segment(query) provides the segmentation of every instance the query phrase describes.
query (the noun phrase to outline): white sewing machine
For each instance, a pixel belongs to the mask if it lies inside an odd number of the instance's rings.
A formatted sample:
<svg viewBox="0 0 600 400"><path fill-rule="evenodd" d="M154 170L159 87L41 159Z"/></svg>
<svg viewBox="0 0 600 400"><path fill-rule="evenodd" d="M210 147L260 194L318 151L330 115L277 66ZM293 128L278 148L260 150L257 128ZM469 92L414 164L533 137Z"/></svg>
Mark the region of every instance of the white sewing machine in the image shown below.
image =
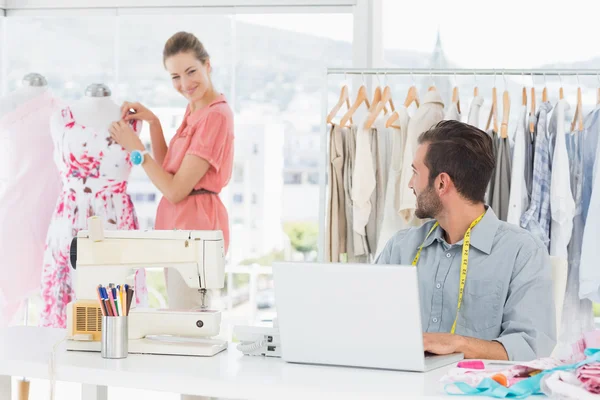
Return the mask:
<svg viewBox="0 0 600 400"><path fill-rule="evenodd" d="M90 220L90 230L79 231L71 246L71 263L74 268L75 292L78 299L67 306L67 326L68 332L67 349L77 351L100 351L101 326L102 314L97 295L97 285L132 283L133 274L136 269L151 267L167 267L176 269L190 288L197 288L202 296L202 307L198 310L142 309L132 307L129 314L129 353L204 356L212 356L227 348L227 341L210 339L220 333L221 311L209 310L205 302L207 289L218 289L224 287L224 244L222 231L104 231Z"/></svg>

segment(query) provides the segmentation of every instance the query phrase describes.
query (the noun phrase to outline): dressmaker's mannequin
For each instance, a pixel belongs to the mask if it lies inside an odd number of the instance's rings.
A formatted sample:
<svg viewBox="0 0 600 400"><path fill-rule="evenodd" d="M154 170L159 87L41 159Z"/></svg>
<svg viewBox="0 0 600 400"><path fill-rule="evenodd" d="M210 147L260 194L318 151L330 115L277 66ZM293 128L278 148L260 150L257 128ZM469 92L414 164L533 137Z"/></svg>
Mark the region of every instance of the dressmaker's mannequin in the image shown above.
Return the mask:
<svg viewBox="0 0 600 400"><path fill-rule="evenodd" d="M111 91L105 84L91 84L86 89L85 96L73 104L70 108L77 122L87 127L100 131L107 131L112 123L121 119L120 107L112 100Z"/></svg>
<svg viewBox="0 0 600 400"><path fill-rule="evenodd" d="M18 107L24 103L44 92L47 90L47 81L41 74L35 73L32 73L25 75L22 81L22 85L16 90L1 98L0 99L0 117L14 111Z"/></svg>
<svg viewBox="0 0 600 400"><path fill-rule="evenodd" d="M24 104L37 97L41 94L47 91L47 81L43 76L37 73L31 73L24 76L21 87L0 99L0 118L15 111ZM17 386L18 400L25 400L29 399L30 382L25 378L18 380ZM24 311L24 324L28 325L28 313L29 301L25 298Z"/></svg>

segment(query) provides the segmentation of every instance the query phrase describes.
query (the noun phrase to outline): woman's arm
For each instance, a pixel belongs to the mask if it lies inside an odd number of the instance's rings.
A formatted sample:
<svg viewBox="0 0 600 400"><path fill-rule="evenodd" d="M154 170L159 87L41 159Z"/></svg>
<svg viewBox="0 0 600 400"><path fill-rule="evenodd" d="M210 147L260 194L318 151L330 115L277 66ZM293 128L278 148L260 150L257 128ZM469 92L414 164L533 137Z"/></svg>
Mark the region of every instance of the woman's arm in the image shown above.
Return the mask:
<svg viewBox="0 0 600 400"><path fill-rule="evenodd" d="M168 149L160 121L157 117L155 119L148 121L150 129L151 145L152 151L154 158L159 165L163 165L164 160Z"/></svg>
<svg viewBox="0 0 600 400"><path fill-rule="evenodd" d="M146 157L142 165L145 171L150 179L168 201L175 204L185 199L191 192L200 179L204 176L211 165L205 159L192 155L185 155L181 165L175 175L171 174L164 170L161 165L157 161L150 157Z"/></svg>
<svg viewBox="0 0 600 400"><path fill-rule="evenodd" d="M158 117L147 108L138 102L124 102L121 108L122 119L126 121L135 120L145 121L149 124L151 141L152 152L156 161L161 165L163 164L168 148L164 138L164 134Z"/></svg>
<svg viewBox="0 0 600 400"><path fill-rule="evenodd" d="M174 174L169 173L162 168L162 163L159 163L151 157L146 157L142 165L148 176L153 183L161 192L167 200L174 204L180 202L188 196L194 187L206 173L210 166L209 162L203 158L192 154L187 154L184 158L178 171ZM112 124L109 130L112 137L124 148L130 152L134 150L145 151L143 143L131 128L126 121L119 121Z"/></svg>

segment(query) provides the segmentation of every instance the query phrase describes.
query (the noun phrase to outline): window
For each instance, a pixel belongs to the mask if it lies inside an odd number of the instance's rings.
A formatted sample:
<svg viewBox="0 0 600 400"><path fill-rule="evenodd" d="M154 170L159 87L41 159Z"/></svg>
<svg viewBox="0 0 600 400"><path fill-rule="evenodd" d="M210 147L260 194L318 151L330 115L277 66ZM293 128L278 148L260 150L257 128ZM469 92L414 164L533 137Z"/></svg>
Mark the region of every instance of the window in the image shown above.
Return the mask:
<svg viewBox="0 0 600 400"><path fill-rule="evenodd" d="M233 182L236 183L242 183L244 180L244 169L242 165L235 164L234 166L233 175Z"/></svg>
<svg viewBox="0 0 600 400"><path fill-rule="evenodd" d="M154 193L150 193L148 196L148 201L151 202L155 202L156 200L156 194Z"/></svg>
<svg viewBox="0 0 600 400"><path fill-rule="evenodd" d="M233 202L236 204L242 204L243 202L243 195L239 193L235 193L233 197Z"/></svg>
<svg viewBox="0 0 600 400"><path fill-rule="evenodd" d="M291 184L293 185L302 183L302 173L298 172L286 172L284 175L284 180L285 184Z"/></svg>
<svg viewBox="0 0 600 400"><path fill-rule="evenodd" d="M308 175L308 182L311 184L318 185L319 183L319 173L317 172L313 172Z"/></svg>
<svg viewBox="0 0 600 400"><path fill-rule="evenodd" d="M56 96L65 100L76 100L83 96L87 86L92 83L105 83L113 92L117 89L115 79L114 47L116 31L116 19L111 17L56 17L52 18L36 17L12 17L4 18L6 26L5 37L7 72L8 91L16 89L24 75L33 72L41 73L47 79L48 85Z"/></svg>

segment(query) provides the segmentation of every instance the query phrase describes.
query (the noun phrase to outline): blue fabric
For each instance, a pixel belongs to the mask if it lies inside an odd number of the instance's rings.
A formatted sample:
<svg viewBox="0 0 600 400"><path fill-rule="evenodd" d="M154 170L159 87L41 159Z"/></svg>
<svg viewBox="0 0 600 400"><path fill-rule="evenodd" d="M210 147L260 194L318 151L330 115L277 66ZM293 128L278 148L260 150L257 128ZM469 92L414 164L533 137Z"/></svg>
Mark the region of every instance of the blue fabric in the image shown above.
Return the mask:
<svg viewBox="0 0 600 400"><path fill-rule="evenodd" d="M600 107L597 107L585 118L585 132L578 132L584 135L583 156L583 173L582 204L583 218L584 224L587 218L592 192L593 174L598 142L598 136L600 133Z"/></svg>
<svg viewBox="0 0 600 400"><path fill-rule="evenodd" d="M568 371L575 370L584 365L600 361L600 349L586 349L585 354L587 358L583 362L565 365L543 371L532 377L522 380L507 388L490 378L486 378L476 387L460 382L445 385L445 389L448 394L458 395L483 396L504 399L522 399L534 395L539 395L543 394L540 387L542 378L547 375L559 371ZM452 393L447 389L452 386L457 388L464 393Z"/></svg>

